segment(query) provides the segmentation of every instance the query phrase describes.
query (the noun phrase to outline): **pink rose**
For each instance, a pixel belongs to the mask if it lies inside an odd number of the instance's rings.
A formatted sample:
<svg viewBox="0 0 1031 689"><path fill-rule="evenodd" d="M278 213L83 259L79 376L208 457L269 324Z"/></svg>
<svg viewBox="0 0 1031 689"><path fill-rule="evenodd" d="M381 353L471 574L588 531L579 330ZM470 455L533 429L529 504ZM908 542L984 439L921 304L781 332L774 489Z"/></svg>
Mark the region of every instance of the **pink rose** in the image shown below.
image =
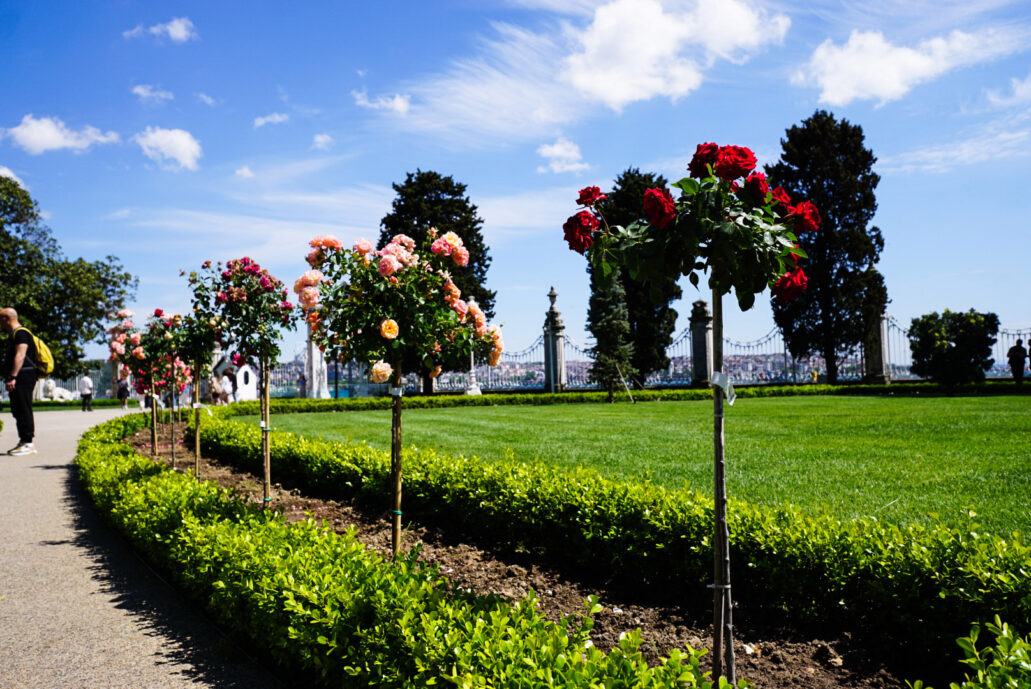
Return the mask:
<svg viewBox="0 0 1031 689"><path fill-rule="evenodd" d="M432 253L439 255L450 256L454 248L444 238L439 238L434 240L430 249Z"/></svg>
<svg viewBox="0 0 1031 689"><path fill-rule="evenodd" d="M140 333L132 333L129 337L129 341L130 345L134 346L139 346L141 339Z"/></svg>
<svg viewBox="0 0 1031 689"><path fill-rule="evenodd" d="M672 224L676 216L676 206L668 190L664 188L651 188L644 192L643 204L645 215L649 222L660 230L665 230Z"/></svg>
<svg viewBox="0 0 1031 689"><path fill-rule="evenodd" d="M460 246L454 250L452 257L455 264L461 267L468 265L470 257L469 251L464 246Z"/></svg>
<svg viewBox="0 0 1031 689"><path fill-rule="evenodd" d="M459 321L464 322L469 310L468 304L463 300L459 299L454 301L450 304L451 308L459 315Z"/></svg>
<svg viewBox="0 0 1031 689"><path fill-rule="evenodd" d="M409 236L402 234L398 234L393 237L390 244L401 245L409 252L414 251L415 245L415 241Z"/></svg>
<svg viewBox="0 0 1031 689"><path fill-rule="evenodd" d="M359 255L364 256L370 253L375 248L369 239L361 238L356 241L352 249Z"/></svg>
<svg viewBox="0 0 1031 689"><path fill-rule="evenodd" d="M381 276L385 277L389 277L402 268L401 262L394 256L390 255L385 255L380 261L378 265Z"/></svg>
<svg viewBox="0 0 1031 689"><path fill-rule="evenodd" d="M303 287L298 296L301 307L305 310L311 310L320 302L320 293L317 287L311 286L306 287Z"/></svg>
<svg viewBox="0 0 1031 689"><path fill-rule="evenodd" d="M384 383L389 379L393 371L391 366L387 363L381 360L372 365L370 380L374 383Z"/></svg>

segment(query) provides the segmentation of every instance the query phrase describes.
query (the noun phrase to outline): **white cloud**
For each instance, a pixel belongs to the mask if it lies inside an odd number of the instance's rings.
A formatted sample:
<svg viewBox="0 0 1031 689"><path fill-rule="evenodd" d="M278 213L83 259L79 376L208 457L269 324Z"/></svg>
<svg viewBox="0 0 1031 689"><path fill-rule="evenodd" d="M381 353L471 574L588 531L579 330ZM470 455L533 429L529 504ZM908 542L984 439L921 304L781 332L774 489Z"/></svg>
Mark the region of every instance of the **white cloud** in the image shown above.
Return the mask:
<svg viewBox="0 0 1031 689"><path fill-rule="evenodd" d="M988 100L995 106L1006 107L1031 103L1031 73L1025 79L1021 80L1015 78L1011 79L1009 94L1003 94L998 91L990 90L987 93Z"/></svg>
<svg viewBox="0 0 1031 689"><path fill-rule="evenodd" d="M142 25L138 25L132 29L122 32L125 39L142 37L149 34L159 37L166 37L176 43L182 43L192 39L198 39L199 35L190 19L185 17L180 17L163 24L157 24L145 29Z"/></svg>
<svg viewBox="0 0 1031 689"><path fill-rule="evenodd" d="M7 177L13 180L24 189L28 189L27 185L9 168L5 166L0 165L0 177Z"/></svg>
<svg viewBox="0 0 1031 689"><path fill-rule="evenodd" d="M596 10L593 21L586 30L574 34L581 49L565 59L566 77L580 92L617 110L632 102L660 96L676 99L687 95L703 82L703 70L719 59L741 62L765 44L782 42L791 21L783 14L770 16L739 0L700 0L687 12L668 12L658 0L616 0Z"/></svg>
<svg viewBox="0 0 1031 689"><path fill-rule="evenodd" d="M575 209L578 187L557 186L496 196L476 196L476 203L479 212L484 221L484 238L492 245L509 240L521 240L533 235L553 236L556 229Z"/></svg>
<svg viewBox="0 0 1031 689"><path fill-rule="evenodd" d="M77 151L85 151L93 145L118 142L120 138L116 132L111 131L104 133L92 126L86 126L78 131L71 130L58 118L43 117L37 119L31 113L25 115L18 126L5 130L3 134L11 138L16 145L33 155L37 155L49 150L55 150L67 148Z"/></svg>
<svg viewBox="0 0 1031 689"><path fill-rule="evenodd" d="M599 104L618 110L632 102L661 97L675 99L685 96L701 84L708 69L720 59L741 63L765 45L782 41L790 23L787 15L754 9L741 0L696 0L663 4L656 0L613 0L607 3L579 2L561 9L557 0L512 0L520 7L550 9L569 18L536 31L505 23L492 24L496 36L481 40L475 56L454 60L446 71L404 88L411 96L409 112L403 126L462 142L510 140L557 135L559 128L591 115Z"/></svg>
<svg viewBox="0 0 1031 689"><path fill-rule="evenodd" d="M131 215L131 210L128 208L121 208L110 213L103 217L107 220L123 220L129 218Z"/></svg>
<svg viewBox="0 0 1031 689"><path fill-rule="evenodd" d="M381 96L372 101L369 100L366 90L362 89L362 91L352 90L351 94L358 106L371 109L384 110L388 110L401 115L406 115L410 107L410 95L395 94L392 96Z"/></svg>
<svg viewBox="0 0 1031 689"><path fill-rule="evenodd" d="M156 90L152 85L142 84L132 87L132 93L138 97L141 103L150 104L159 104L165 101L174 99L174 94L169 91L163 90Z"/></svg>
<svg viewBox="0 0 1031 689"><path fill-rule="evenodd" d="M536 152L547 160L549 164L537 168L537 173L544 173L550 171L554 173L573 172L579 172L589 169L589 165L582 161L582 156L579 147L573 142L560 136L553 144L541 145Z"/></svg>
<svg viewBox="0 0 1031 689"><path fill-rule="evenodd" d="M203 92L199 92L194 95L198 101L206 105L210 106L214 106L217 104L215 99Z"/></svg>
<svg viewBox="0 0 1031 689"><path fill-rule="evenodd" d="M1005 131L993 131L975 135L967 139L926 147L894 156L883 157L877 165L878 170L886 172L912 172L945 173L955 168L987 162L1024 158L1031 158L1031 129L1009 130Z"/></svg>
<svg viewBox="0 0 1031 689"><path fill-rule="evenodd" d="M257 129L267 124L278 124L287 122L289 119L289 115L282 113L272 113L266 116L254 118L253 123L254 129Z"/></svg>
<svg viewBox="0 0 1031 689"><path fill-rule="evenodd" d="M997 58L1023 49L1023 39L1018 32L992 29L986 29L970 33L956 30L945 36L922 41L915 47L898 46L888 42L880 31L853 31L846 44L839 46L829 39L816 48L807 64L793 76L792 82L801 85L817 85L821 88L820 102L832 105L845 105L855 100L874 99L883 104L900 98L918 84L932 80L953 69Z"/></svg>
<svg viewBox="0 0 1031 689"><path fill-rule="evenodd" d="M248 166L243 166L235 170L234 175L239 178L248 179L254 178L254 174Z"/></svg>
<svg viewBox="0 0 1031 689"><path fill-rule="evenodd" d="M311 148L317 150L328 150L334 143L333 137L328 134L322 133L314 135Z"/></svg>
<svg viewBox="0 0 1031 689"><path fill-rule="evenodd" d="M166 169L179 170L183 169L196 170L198 166L197 161L202 155L201 144L188 132L181 129L165 129L154 127L148 127L145 131L137 134L132 139L139 144L144 154L152 160L160 164Z"/></svg>

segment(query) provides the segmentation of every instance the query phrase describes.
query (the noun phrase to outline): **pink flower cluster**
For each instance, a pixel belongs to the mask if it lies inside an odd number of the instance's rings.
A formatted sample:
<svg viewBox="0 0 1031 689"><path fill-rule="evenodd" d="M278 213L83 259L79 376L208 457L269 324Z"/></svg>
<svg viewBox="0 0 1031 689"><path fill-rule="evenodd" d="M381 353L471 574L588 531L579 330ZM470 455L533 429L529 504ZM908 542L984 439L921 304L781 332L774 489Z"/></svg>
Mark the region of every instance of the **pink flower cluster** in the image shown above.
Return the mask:
<svg viewBox="0 0 1031 689"><path fill-rule="evenodd" d="M310 311L316 307L320 299L320 294L318 286L325 278L322 272L318 270L309 270L304 273L295 281L294 288L294 292L298 295L300 304L303 309Z"/></svg>
<svg viewBox="0 0 1031 689"><path fill-rule="evenodd" d="M488 329L488 333L492 340L492 350L489 356L488 361L489 365L493 367L498 365L502 353L504 349L504 343L500 329L498 325L493 325Z"/></svg>
<svg viewBox="0 0 1031 689"><path fill-rule="evenodd" d="M393 237L390 243L374 254L380 258L378 266L381 275L388 278L407 267L415 266L419 264L418 254L414 253L415 241L406 235L400 234ZM358 240L361 242L366 240Z"/></svg>
<svg viewBox="0 0 1031 689"><path fill-rule="evenodd" d="M456 265L461 267L468 265L470 257L469 251L463 245L461 238L455 232L448 232L433 241L430 248L431 252L437 255L450 256Z"/></svg>
<svg viewBox="0 0 1031 689"><path fill-rule="evenodd" d="M311 250L307 256L307 262L314 268L318 268L325 260L329 251L338 251L343 249L342 242L334 236L330 235L321 235L312 239L309 243Z"/></svg>
<svg viewBox="0 0 1031 689"><path fill-rule="evenodd" d="M449 277L445 279L444 289L444 299L451 309L458 314L460 323L464 322L469 311L469 304L461 299L461 291Z"/></svg>

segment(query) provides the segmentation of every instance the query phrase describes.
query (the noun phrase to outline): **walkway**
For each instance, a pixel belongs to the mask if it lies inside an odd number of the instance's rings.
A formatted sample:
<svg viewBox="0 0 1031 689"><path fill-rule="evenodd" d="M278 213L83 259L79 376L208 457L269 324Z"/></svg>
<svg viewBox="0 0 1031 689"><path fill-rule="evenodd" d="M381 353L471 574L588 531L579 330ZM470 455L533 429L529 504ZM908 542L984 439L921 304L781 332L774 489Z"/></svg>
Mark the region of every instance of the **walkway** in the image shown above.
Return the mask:
<svg viewBox="0 0 1031 689"><path fill-rule="evenodd" d="M143 566L120 537L98 518L77 480L72 462L78 438L90 426L122 413L115 409L99 409L89 414L76 411L36 411L38 454L21 457L0 456L0 689L149 689L213 687L221 689L262 689L283 687L266 670L237 652L195 608ZM4 452L16 444L15 423L5 408L0 448Z"/></svg>

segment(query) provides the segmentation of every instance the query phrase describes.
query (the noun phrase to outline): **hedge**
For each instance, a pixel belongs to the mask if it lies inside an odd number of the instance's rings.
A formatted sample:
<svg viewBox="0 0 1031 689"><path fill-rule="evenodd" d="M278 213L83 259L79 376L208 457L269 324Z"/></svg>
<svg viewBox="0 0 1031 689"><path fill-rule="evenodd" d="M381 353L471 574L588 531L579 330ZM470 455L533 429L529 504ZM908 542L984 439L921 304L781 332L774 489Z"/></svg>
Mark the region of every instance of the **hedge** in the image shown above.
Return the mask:
<svg viewBox="0 0 1031 689"><path fill-rule="evenodd" d="M970 529L884 523L872 518L845 521L826 514L811 515L791 506L770 510L732 499L729 508L735 598L749 615L790 616L796 621L822 620L860 632L884 647L904 646L919 663L942 659L972 622L991 620L996 613L1009 620L1031 619L1031 550L1016 533L1011 539L980 533L972 523ZM682 591L702 602L711 574L712 500L705 494L607 478L588 468L570 469L500 458L489 461L425 451L405 451L405 520L449 525L488 542L544 554L560 565L591 572L604 572L616 585ZM376 505L387 505L389 493L389 454L364 445L323 441L275 431L271 445L274 478L319 495L355 498ZM260 430L227 417L247 409L239 404L203 421L203 450L259 473Z"/></svg>
<svg viewBox="0 0 1031 689"><path fill-rule="evenodd" d="M386 562L360 544L352 531L339 536L310 520L287 526L279 515L246 505L227 491L156 464L134 453L119 439L148 425L144 415L130 415L103 424L83 435L75 461L93 503L130 541L208 608L217 621L305 682L334 687L390 687L453 684L459 687L712 687L700 665L702 650L673 651L656 666L649 668L640 652L640 632L629 633L610 652L600 652L589 641L593 613L601 609L594 598L587 600L585 614L553 623L541 617L532 594L512 606L496 597L479 597L454 591L435 567L419 562L417 550L394 562Z"/></svg>

